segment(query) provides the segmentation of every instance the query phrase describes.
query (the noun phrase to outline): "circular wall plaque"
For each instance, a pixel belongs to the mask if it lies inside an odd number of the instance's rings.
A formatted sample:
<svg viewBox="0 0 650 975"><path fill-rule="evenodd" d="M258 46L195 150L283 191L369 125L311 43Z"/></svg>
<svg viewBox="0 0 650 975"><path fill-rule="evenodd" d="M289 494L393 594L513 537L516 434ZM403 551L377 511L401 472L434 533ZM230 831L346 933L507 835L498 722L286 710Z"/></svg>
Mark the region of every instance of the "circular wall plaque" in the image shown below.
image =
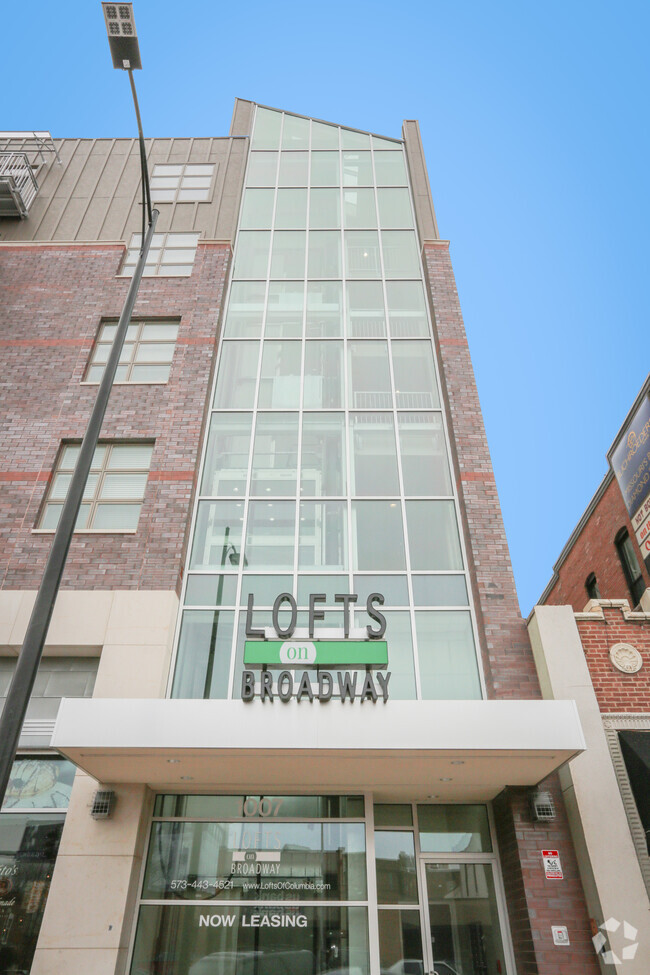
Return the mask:
<svg viewBox="0 0 650 975"><path fill-rule="evenodd" d="M637 673L643 666L643 660L639 651L631 645L626 643L619 643L612 646L609 652L610 659L614 666L620 671L624 673L631 674Z"/></svg>

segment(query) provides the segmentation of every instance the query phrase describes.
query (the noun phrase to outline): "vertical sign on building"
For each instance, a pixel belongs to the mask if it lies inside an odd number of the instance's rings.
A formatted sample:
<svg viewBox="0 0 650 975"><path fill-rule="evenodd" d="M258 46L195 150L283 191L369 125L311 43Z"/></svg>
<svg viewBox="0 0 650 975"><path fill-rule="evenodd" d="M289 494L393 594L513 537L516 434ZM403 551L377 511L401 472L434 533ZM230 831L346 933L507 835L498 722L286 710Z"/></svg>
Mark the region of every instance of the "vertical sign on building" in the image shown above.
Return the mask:
<svg viewBox="0 0 650 975"><path fill-rule="evenodd" d="M621 431L608 455L608 459L616 477L626 505L639 547L646 563L650 569L650 377L642 391L639 405Z"/></svg>

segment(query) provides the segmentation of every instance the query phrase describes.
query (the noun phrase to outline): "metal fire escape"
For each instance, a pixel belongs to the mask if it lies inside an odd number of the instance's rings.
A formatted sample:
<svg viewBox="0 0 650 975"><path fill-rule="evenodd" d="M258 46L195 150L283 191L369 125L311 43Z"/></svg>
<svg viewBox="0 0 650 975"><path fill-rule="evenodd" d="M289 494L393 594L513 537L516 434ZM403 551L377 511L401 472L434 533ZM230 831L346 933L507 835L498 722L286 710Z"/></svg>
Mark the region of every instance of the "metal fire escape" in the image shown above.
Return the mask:
<svg viewBox="0 0 650 975"><path fill-rule="evenodd" d="M36 174L41 165L45 163L45 153L53 153L61 165L59 155L49 132L0 132L0 217L26 218L38 191L38 184Z"/></svg>

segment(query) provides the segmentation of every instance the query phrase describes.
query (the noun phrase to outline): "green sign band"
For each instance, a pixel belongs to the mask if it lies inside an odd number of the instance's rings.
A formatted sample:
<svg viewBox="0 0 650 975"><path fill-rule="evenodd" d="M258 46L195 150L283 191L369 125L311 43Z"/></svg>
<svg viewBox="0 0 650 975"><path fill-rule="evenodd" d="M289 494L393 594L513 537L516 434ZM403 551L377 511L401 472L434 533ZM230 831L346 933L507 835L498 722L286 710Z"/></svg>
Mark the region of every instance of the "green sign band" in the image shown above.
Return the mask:
<svg viewBox="0 0 650 975"><path fill-rule="evenodd" d="M307 640L300 639L283 641L246 641L244 649L244 665L264 665L288 667L295 666L303 667L309 665L320 666L343 665L348 666L365 665L386 666L388 662L387 642L379 640L364 641L332 640Z"/></svg>

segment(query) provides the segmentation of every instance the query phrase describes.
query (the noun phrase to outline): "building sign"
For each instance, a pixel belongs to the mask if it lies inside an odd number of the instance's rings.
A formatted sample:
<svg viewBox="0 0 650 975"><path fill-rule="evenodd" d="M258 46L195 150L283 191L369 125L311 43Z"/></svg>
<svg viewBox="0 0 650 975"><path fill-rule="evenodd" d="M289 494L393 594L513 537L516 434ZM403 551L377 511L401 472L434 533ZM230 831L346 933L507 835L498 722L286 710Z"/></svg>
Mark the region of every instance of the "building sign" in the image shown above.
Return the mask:
<svg viewBox="0 0 650 975"><path fill-rule="evenodd" d="M622 493L628 512L634 523L635 517L644 504L645 500L650 498L650 396L645 394L640 405L629 422L623 429L617 444L610 452L608 457Z"/></svg>
<svg viewBox="0 0 650 975"><path fill-rule="evenodd" d="M542 856L546 879L559 880L563 880L563 873L558 850L542 850Z"/></svg>
<svg viewBox="0 0 650 975"><path fill-rule="evenodd" d="M285 642L269 641L246 641L244 651L244 664L249 665L263 664L268 666L307 665L321 666L342 665L365 665L386 666L388 661L386 641L326 640L294 640Z"/></svg>

